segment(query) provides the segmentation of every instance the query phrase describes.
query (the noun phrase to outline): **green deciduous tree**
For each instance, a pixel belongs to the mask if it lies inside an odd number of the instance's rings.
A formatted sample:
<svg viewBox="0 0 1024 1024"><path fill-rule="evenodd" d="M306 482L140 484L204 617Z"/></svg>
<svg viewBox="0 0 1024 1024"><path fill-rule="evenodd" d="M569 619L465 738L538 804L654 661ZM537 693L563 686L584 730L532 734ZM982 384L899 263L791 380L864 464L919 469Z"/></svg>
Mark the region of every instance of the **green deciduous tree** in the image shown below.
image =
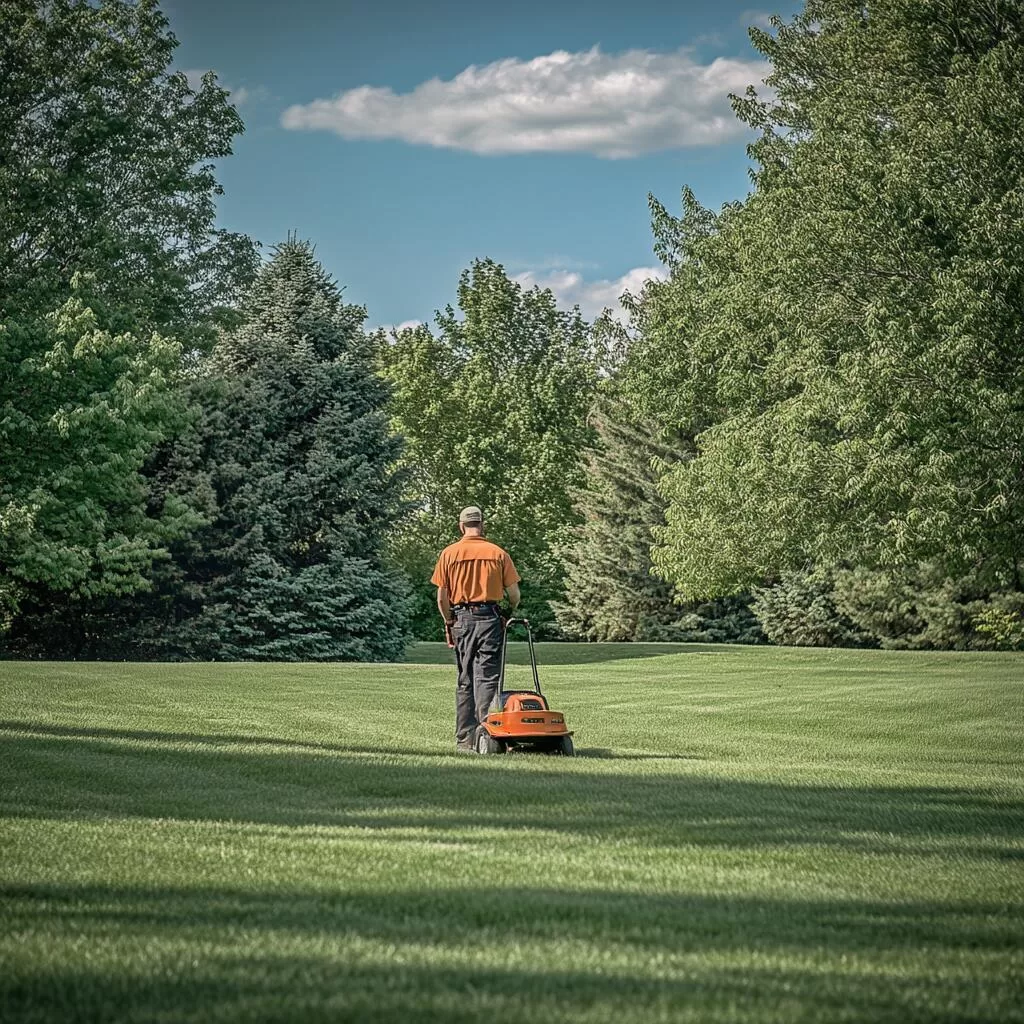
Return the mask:
<svg viewBox="0 0 1024 1024"><path fill-rule="evenodd" d="M396 538L392 557L417 584L417 630L422 636L436 636L439 626L428 581L439 549L455 539L458 509L470 503L483 507L490 537L509 549L524 579L524 607L535 619L551 620L547 602L561 593L562 570L551 547L557 535L575 522L569 490L582 479L582 451L591 434L585 421L597 382L588 328L578 314L559 311L550 290L525 290L492 261L478 261L461 276L458 291L459 316L451 306L437 316L437 334L425 326L390 337L377 336L380 371L393 388L391 408L396 430L407 439L403 464L409 475L408 496L416 507Z"/></svg>
<svg viewBox="0 0 1024 1024"><path fill-rule="evenodd" d="M1018 600L1013 607L990 606L977 614L974 625L977 633L986 639L988 648L999 650L1024 650L1024 600ZM1021 595L1012 595L1019 598Z"/></svg>
<svg viewBox="0 0 1024 1024"><path fill-rule="evenodd" d="M1024 168L1024 7L1009 0L898 0L880 6L809 0L803 13L771 34L753 30L754 41L771 62L771 99L744 98L737 110L761 135L751 148L757 163L753 195L713 216L691 205L677 221L661 217L658 240L672 258L672 280L655 288L647 315L650 334L637 345L635 381L647 374L649 400L668 409L673 422L694 428L698 455L666 476L667 524L654 555L657 566L685 595L710 596L737 591L805 565L853 564L889 571L928 562L952 579L973 572L987 588L1020 587L1024 536Z"/></svg>
<svg viewBox="0 0 1024 1024"><path fill-rule="evenodd" d="M242 124L225 91L208 75L197 92L170 66L177 43L154 0L6 0L0 8L0 275L3 287L2 305L7 312L54 310L65 298L73 275L85 275L119 330L129 325L159 330L191 345L212 339L211 324L255 270L257 255L250 239L215 227L215 198L221 193L211 161L228 155Z"/></svg>
<svg viewBox="0 0 1024 1024"><path fill-rule="evenodd" d="M0 322L0 618L6 626L19 607L45 607L57 592L76 602L101 595L128 593L145 586L154 560L166 556L166 544L198 522L183 501L171 495L156 505L149 503L140 470L149 452L183 422L182 403L171 387L178 373L180 346L155 335L148 338L101 329L96 314L79 298L72 298L51 314Z"/></svg>
<svg viewBox="0 0 1024 1024"><path fill-rule="evenodd" d="M196 521L174 496L154 500L139 469L153 448L184 422L180 402L171 393L183 352L206 346L240 282L252 277L257 253L251 240L216 228L214 201L220 191L210 161L228 154L242 122L211 76L197 92L169 66L176 43L155 3L114 0L11 0L0 5L0 618L8 620L18 605L34 614L63 602L69 615L85 600L145 587L152 562L166 556L166 544Z"/></svg>

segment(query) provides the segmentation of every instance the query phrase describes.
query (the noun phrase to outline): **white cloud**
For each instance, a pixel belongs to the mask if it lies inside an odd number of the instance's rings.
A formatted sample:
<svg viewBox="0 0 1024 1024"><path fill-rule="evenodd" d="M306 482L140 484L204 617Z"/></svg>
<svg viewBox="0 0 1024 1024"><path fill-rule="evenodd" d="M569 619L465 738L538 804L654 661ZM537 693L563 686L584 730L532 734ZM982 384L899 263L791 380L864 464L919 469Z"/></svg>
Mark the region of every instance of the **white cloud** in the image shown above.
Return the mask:
<svg viewBox="0 0 1024 1024"><path fill-rule="evenodd" d="M710 145L743 134L745 128L733 115L727 98L730 93L742 94L748 84L761 82L768 67L760 61L721 57L703 65L687 49L663 54L639 49L607 55L595 47L579 54L560 51L526 61L511 57L481 66L471 65L448 82L434 78L401 95L386 87L362 86L283 111L282 124L287 129L329 130L349 139L398 139L410 143L467 150L479 154L542 152L585 152L608 158L622 158L676 147Z"/></svg>
<svg viewBox="0 0 1024 1024"><path fill-rule="evenodd" d="M577 304L584 318L592 320L606 308L611 309L613 316L621 322L625 322L627 316L620 303L621 296L627 291L638 296L647 280L664 280L669 276L664 267L634 267L618 278L587 281L579 272L564 270L541 273L529 271L516 275L515 279L527 288L538 287L551 290L559 304L567 309Z"/></svg>

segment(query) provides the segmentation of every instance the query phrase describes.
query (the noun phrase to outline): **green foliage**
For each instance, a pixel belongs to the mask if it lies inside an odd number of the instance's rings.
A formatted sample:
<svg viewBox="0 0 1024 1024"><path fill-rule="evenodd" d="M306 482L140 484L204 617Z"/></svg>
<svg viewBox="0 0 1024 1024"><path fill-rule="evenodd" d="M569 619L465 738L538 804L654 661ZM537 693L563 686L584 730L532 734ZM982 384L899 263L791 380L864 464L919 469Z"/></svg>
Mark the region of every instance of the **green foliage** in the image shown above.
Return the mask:
<svg viewBox="0 0 1024 1024"><path fill-rule="evenodd" d="M428 581L439 550L456 538L458 509L473 503L484 509L489 537L509 550L523 578L524 611L540 624L552 618L546 603L562 593L562 571L552 546L557 535L576 521L569 490L582 480L582 451L591 436L585 420L597 382L588 329L578 314L560 312L550 290L525 290L492 261L478 261L461 276L458 291L459 314L450 306L436 316L437 335L425 326L376 340L380 373L392 387L391 411L396 431L407 440L402 465L408 475L407 495L415 508L393 540L391 558L415 584L417 635L436 638L440 627Z"/></svg>
<svg viewBox="0 0 1024 1024"><path fill-rule="evenodd" d="M993 606L980 611L975 619L975 628L978 633L988 639L992 647L997 650L1024 650L1024 601L1019 601L1016 608L1011 609Z"/></svg>
<svg viewBox="0 0 1024 1024"><path fill-rule="evenodd" d="M175 41L155 3L117 0L11 0L0 5L0 562L0 624L20 629L12 614L49 621L49 640L65 642L85 603L145 588L169 541L193 528L198 518L175 493L154 494L140 470L155 447L184 424L177 377L182 354L207 344L241 282L252 277L257 255L250 239L215 228L215 198L220 192L211 161L229 154L242 122L211 76L194 92L182 74L170 71Z"/></svg>
<svg viewBox="0 0 1024 1024"><path fill-rule="evenodd" d="M166 545L197 523L183 502L172 495L155 505L147 501L147 488L139 472L149 451L185 421L180 397L174 389L180 358L180 346L155 334L148 338L103 329L95 312L76 296L47 316L12 318L0 324L0 616L8 625L19 606L48 603L58 591L79 599L132 592L146 586L153 561L166 557Z"/></svg>
<svg viewBox="0 0 1024 1024"><path fill-rule="evenodd" d="M979 626L986 623L996 628L1013 625L1003 619L1024 609L1024 594L990 590L983 575L975 574L953 577L946 575L940 563L930 563L899 571L879 571L864 568L837 570L834 575L835 586L833 598L837 607L887 649L948 649L967 650L999 648L998 636Z"/></svg>
<svg viewBox="0 0 1024 1024"><path fill-rule="evenodd" d="M674 220L655 204L657 245L672 270L672 280L650 287L638 315L639 340L624 372L637 406L661 411L662 423L694 431L698 457L673 466L663 483L668 518L653 555L658 570L692 599L737 592L805 565L854 564L889 570L935 562L950 579L977 572L988 591L1016 584L1024 545L1024 265L1018 257L1024 245L1024 8L1008 0L929 3L913 0L867 6L831 0L811 0L803 13L771 35L753 30L754 41L771 63L772 100L738 100L738 113L761 134L750 150L758 164L753 195L713 216L685 195L683 217Z"/></svg>
<svg viewBox="0 0 1024 1024"><path fill-rule="evenodd" d="M641 296L630 304L635 337L628 345L619 373L623 395L636 413L670 431L676 431L690 438L690 455L696 454L693 438L721 417L722 411L714 402L715 394L708 386L715 369L703 363L700 335L714 319L715 300L708 301L712 283L723 284L735 270L723 260L728 254L714 245L719 217L700 206L689 187L682 190L682 215L675 219L654 197L650 197L655 252L672 273L669 281L649 280Z"/></svg>
<svg viewBox="0 0 1024 1024"><path fill-rule="evenodd" d="M400 479L392 469L402 446L387 428L387 386L374 374L369 346L361 329L366 311L346 303L305 242L290 241L278 247L241 306L242 325L219 340L206 374L194 384L194 395L203 412L193 438L170 454L164 474L171 488L199 496L209 524L175 554L181 580L174 584L173 623L160 639L175 655L224 659L392 659L400 655L406 641L403 581L380 564L385 537L400 512Z"/></svg>
<svg viewBox="0 0 1024 1024"><path fill-rule="evenodd" d="M751 608L751 595L737 595L710 601L699 601L683 603L678 608L676 621L666 624L646 624L644 633L647 640L663 642L760 644L765 642L766 637Z"/></svg>
<svg viewBox="0 0 1024 1024"><path fill-rule="evenodd" d="M400 657L406 642L404 582L380 563L386 535L400 512L400 479L393 470L401 444L388 430L386 385L376 376L362 326L365 310L345 303L306 243L291 241L277 248L242 304L240 326L224 335L187 390L196 420L180 439L160 450L151 467L155 497L188 502L205 524L173 546L171 559L155 569L153 591L126 602L109 601L63 615L70 625L55 637L45 609L23 628L23 651L42 648L52 655L63 647L77 656L233 660L379 660Z"/></svg>
<svg viewBox="0 0 1024 1024"><path fill-rule="evenodd" d="M590 421L596 435L594 446L585 453L586 481L574 496L579 524L568 531L558 553L566 567L565 598L554 605L557 623L569 638L602 641L636 641L649 639L648 629L668 625L679 617L671 586L651 573L650 547L652 527L664 521L664 502L657 490L657 482L666 461L676 456L673 447L659 443L645 423L630 423L623 403L607 390L599 393Z"/></svg>
<svg viewBox="0 0 1024 1024"><path fill-rule="evenodd" d="M960 577L947 577L938 562L901 570L873 570L862 567L823 569L785 574L773 587L756 588L753 610L772 643L800 646L878 646L888 649L925 650L953 649L957 650L1016 649L1024 603L1024 593L987 590L983 577L970 574Z"/></svg>
<svg viewBox="0 0 1024 1024"><path fill-rule="evenodd" d="M194 619L185 619L169 638L184 654L229 661L399 661L406 647L402 582L380 568L379 560L359 559L334 551L328 561L294 567L262 549L237 562L210 591L210 601Z"/></svg>
<svg viewBox="0 0 1024 1024"><path fill-rule="evenodd" d="M190 347L210 339L210 320L219 318L256 267L256 251L249 238L215 228L215 197L221 193L211 161L230 155L232 138L243 130L242 122L211 74L195 92L182 73L170 70L176 42L154 0L100 0L94 4L83 0L5 0L0 9L0 270L6 309L52 310L64 300L73 274L86 274L108 310L117 310L122 318L115 331L133 325L173 335Z"/></svg>
<svg viewBox="0 0 1024 1024"><path fill-rule="evenodd" d="M789 572L777 583L771 587L755 588L752 610L765 634L772 643L790 646L845 647L874 646L873 639L850 618L842 614L837 608L834 595L834 581L827 572Z"/></svg>
<svg viewBox="0 0 1024 1024"><path fill-rule="evenodd" d="M762 636L742 599L680 606L674 599L673 588L653 572L650 551L654 529L664 523L664 500L656 487L667 466L686 454L686 438L660 439L649 421L632 417L627 406L610 382L598 395L590 421L597 437L585 456L586 482L575 494L575 508L581 523L568 531L556 550L566 568L565 597L554 605L559 628L571 638L601 641L625 641L758 642Z"/></svg>

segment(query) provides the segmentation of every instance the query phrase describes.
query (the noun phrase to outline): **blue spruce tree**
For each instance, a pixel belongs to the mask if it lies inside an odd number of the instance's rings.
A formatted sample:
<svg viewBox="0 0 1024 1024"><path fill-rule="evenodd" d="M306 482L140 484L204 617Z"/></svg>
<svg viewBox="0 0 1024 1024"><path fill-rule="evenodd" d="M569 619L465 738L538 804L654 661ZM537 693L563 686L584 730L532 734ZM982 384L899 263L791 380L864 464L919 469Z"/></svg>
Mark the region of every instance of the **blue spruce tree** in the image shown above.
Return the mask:
<svg viewBox="0 0 1024 1024"><path fill-rule="evenodd" d="M384 538L402 510L395 467L402 443L388 430L387 387L373 372L370 350L362 330L365 309L343 303L340 290L316 260L311 244L291 239L276 249L241 306L241 325L221 338L201 378L192 385L200 416L191 438L173 453L159 475L198 500L209 523L176 552L174 563L163 574L170 589L160 617L165 621L156 642L164 655L231 660L388 660L400 657L407 641L405 581L381 562Z"/></svg>

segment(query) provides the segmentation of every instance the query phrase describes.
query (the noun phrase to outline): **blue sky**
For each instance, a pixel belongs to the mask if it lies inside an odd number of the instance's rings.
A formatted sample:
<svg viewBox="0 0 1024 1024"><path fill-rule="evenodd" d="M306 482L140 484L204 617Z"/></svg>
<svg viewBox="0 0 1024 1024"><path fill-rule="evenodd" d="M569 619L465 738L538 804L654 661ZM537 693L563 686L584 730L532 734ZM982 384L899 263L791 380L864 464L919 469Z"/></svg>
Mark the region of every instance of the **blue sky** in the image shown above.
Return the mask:
<svg viewBox="0 0 1024 1024"><path fill-rule="evenodd" d="M511 6L482 0L335 2L324 0L165 0L163 5L180 44L176 64L189 72L213 69L235 97L248 129L221 168L220 221L269 245L293 231L315 242L319 256L352 301L368 306L368 326L431 319L434 309L454 301L459 272L478 256L494 258L525 283L551 286L563 304L578 303L590 315L655 269L646 199L651 191L674 210L684 183L713 208L748 193L746 138L733 122L724 96L763 73L745 30L774 12L789 17L797 5L751 7L750 2L705 4L643 0L627 3L520 0Z"/></svg>

